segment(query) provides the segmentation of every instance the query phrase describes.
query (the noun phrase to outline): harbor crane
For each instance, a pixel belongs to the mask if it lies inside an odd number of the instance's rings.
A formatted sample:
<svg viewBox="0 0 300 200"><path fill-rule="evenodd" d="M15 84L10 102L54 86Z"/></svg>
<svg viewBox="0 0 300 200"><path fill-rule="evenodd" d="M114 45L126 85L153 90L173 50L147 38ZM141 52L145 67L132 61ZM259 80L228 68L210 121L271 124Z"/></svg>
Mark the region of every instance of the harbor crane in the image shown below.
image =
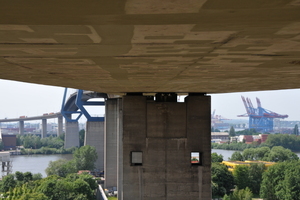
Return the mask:
<svg viewBox="0 0 300 200"><path fill-rule="evenodd" d="M241 96L243 102L247 113L246 113L242 115L238 115L238 117L249 117L249 129L255 129L256 131L265 132L271 132L273 131L274 121L272 121L276 118L283 119L288 117L288 115L282 115L266 109L262 107L260 99L256 97L257 107L258 108L254 108L252 103L250 99L245 97Z"/></svg>

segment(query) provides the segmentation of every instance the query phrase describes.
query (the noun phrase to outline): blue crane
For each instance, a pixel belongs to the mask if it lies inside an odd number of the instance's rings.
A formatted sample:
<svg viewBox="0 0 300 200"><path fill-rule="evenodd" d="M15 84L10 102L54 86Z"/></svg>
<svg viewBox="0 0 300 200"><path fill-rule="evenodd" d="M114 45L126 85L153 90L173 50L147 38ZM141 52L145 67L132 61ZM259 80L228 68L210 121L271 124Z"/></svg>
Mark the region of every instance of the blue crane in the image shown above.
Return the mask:
<svg viewBox="0 0 300 200"><path fill-rule="evenodd" d="M250 99L249 98L245 98L241 96L242 99L247 113L242 115L238 115L238 117L249 117L249 129L255 129L256 131L265 132L271 132L273 131L274 119L277 118L283 119L288 117L288 115L282 115L269 110L265 109L261 106L260 98L256 98L257 104L257 108L254 108L252 103Z"/></svg>

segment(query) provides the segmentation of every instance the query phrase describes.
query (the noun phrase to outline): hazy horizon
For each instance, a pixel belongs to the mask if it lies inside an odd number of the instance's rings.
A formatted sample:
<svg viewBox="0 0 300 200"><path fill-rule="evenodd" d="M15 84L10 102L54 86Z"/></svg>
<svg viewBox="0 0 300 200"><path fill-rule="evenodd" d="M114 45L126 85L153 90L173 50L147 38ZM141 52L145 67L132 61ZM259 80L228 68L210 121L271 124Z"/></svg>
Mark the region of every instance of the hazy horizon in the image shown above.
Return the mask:
<svg viewBox="0 0 300 200"><path fill-rule="evenodd" d="M63 87L48 86L0 79L0 88L2 92L0 103L0 119L9 118L17 118L20 116L36 116L41 115L44 113L59 112L61 108L64 91ZM284 120L291 121L300 120L300 109L298 105L300 97L300 89L293 89L289 90L260 91L254 92L233 93L215 94L210 94L212 101L211 113L215 110L215 115L220 115L228 119L248 119L237 117L237 115L245 114L246 112L241 96L248 97L250 98L255 108L257 107L256 102L256 96L260 99L263 108L281 114L286 114L290 116ZM97 113L104 114L104 109L100 109Z"/></svg>

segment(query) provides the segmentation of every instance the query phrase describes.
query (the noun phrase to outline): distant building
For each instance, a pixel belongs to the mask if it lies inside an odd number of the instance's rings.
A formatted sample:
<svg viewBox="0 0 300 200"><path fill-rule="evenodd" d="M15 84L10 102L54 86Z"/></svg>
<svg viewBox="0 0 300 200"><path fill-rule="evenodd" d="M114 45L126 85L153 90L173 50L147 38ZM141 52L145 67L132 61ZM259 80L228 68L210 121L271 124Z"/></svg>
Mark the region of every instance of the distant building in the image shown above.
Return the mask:
<svg viewBox="0 0 300 200"><path fill-rule="evenodd" d="M4 146L4 150L16 150L16 144L17 138L16 140L16 135L1 134L2 142Z"/></svg>
<svg viewBox="0 0 300 200"><path fill-rule="evenodd" d="M238 136L236 140L238 141L236 142L244 142L248 144L250 144L254 142L257 142L259 144L263 143L267 140L268 134L260 134L258 135L242 135Z"/></svg>
<svg viewBox="0 0 300 200"><path fill-rule="evenodd" d="M211 132L211 140L219 139L223 141L229 141L229 133L227 132Z"/></svg>

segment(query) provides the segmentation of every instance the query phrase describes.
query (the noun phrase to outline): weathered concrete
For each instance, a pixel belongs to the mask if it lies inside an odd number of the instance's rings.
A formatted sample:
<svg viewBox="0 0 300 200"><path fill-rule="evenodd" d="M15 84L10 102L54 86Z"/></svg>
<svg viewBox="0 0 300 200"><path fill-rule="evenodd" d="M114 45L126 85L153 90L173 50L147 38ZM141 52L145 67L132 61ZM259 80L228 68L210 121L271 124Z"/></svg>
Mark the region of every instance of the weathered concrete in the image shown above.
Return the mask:
<svg viewBox="0 0 300 200"><path fill-rule="evenodd" d="M97 122L91 121L87 121L86 124L86 129L84 145L88 145L93 146L96 148L96 153L97 151L98 158L95 164L96 169L103 171L104 169L104 122L102 121Z"/></svg>
<svg viewBox="0 0 300 200"><path fill-rule="evenodd" d="M64 147L67 148L75 147L79 147L79 129L78 122L69 122L65 121L65 130L66 128L65 137L65 143Z"/></svg>
<svg viewBox="0 0 300 200"><path fill-rule="evenodd" d="M57 134L58 136L62 134L63 132L63 116L58 116L58 127Z"/></svg>
<svg viewBox="0 0 300 200"><path fill-rule="evenodd" d="M123 144L121 156L123 160L122 170L119 174L122 180L119 180L119 185L123 185L123 190L118 199L127 200L148 200L152 199L161 200L165 200L169 199L176 200L188 199L211 200L210 153L211 155L210 142L210 96L188 96L184 103L168 102L159 102L147 101L145 96L125 96L123 100ZM142 165L133 165L131 162L131 152L142 152ZM191 152L199 152L201 156L201 164L195 165L191 165Z"/></svg>
<svg viewBox="0 0 300 200"><path fill-rule="evenodd" d="M284 89L299 88L300 56L299 28L300 24L300 5L299 0L251 0L247 1L235 0L166 0L162 1L156 0L141 1L137 0L97 1L93 0L73 1L70 9L70 0L52 0L41 4L40 0L20 0L20 6L16 6L15 1L3 0L0 7L0 78L5 79L59 86L111 93L142 92L195 92L218 93Z"/></svg>
<svg viewBox="0 0 300 200"><path fill-rule="evenodd" d="M119 107L119 103L120 99L107 99L105 103L105 141L104 145L105 149L104 160L105 167L104 174L105 177L104 188L111 190L113 187L117 187L117 153L118 155L117 149L118 129L119 111L120 113Z"/></svg>
<svg viewBox="0 0 300 200"><path fill-rule="evenodd" d="M47 119L42 119L42 128L41 137L43 138L47 137Z"/></svg>
<svg viewBox="0 0 300 200"><path fill-rule="evenodd" d="M19 133L20 135L24 135L24 121L19 121Z"/></svg>

